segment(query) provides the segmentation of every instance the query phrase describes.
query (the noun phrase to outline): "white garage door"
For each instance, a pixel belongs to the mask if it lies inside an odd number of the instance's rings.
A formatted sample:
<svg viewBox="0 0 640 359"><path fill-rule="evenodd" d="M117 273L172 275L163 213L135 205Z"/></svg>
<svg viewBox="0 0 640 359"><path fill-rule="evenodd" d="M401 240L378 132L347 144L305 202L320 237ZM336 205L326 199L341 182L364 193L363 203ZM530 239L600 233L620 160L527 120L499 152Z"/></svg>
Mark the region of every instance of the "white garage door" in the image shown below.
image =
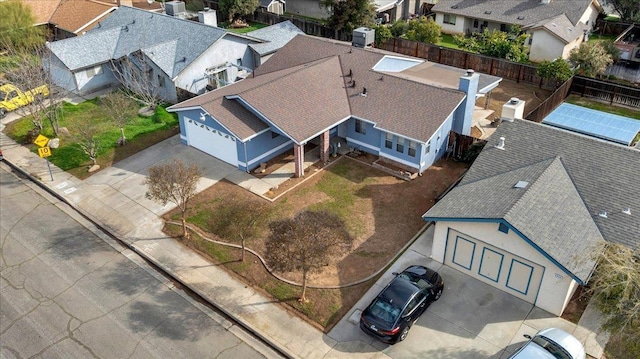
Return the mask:
<svg viewBox="0 0 640 359"><path fill-rule="evenodd" d="M196 121L186 121L186 134L189 145L194 147L232 165L238 166L237 149L235 139L233 136L223 133Z"/></svg>
<svg viewBox="0 0 640 359"><path fill-rule="evenodd" d="M544 270L543 267L525 259L504 251L472 237L450 230L445 253L445 264L451 267L531 303L535 303Z"/></svg>

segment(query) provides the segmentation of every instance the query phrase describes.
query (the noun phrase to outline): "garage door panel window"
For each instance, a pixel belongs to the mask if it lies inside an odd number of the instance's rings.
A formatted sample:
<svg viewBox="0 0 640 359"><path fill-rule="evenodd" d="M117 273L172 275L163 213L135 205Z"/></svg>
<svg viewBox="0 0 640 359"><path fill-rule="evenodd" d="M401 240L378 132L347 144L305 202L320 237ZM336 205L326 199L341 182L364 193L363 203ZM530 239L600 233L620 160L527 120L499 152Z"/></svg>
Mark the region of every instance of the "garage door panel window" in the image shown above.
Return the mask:
<svg viewBox="0 0 640 359"><path fill-rule="evenodd" d="M504 255L484 246L480 261L480 267L478 273L482 276L495 282L499 282L500 272L504 259Z"/></svg>
<svg viewBox="0 0 640 359"><path fill-rule="evenodd" d="M524 295L527 295L529 288L534 269L533 267L525 263L519 261L514 258L511 263L506 285L507 287Z"/></svg>
<svg viewBox="0 0 640 359"><path fill-rule="evenodd" d="M455 240L454 250L452 258L452 262L468 270L470 270L472 266L475 249L476 244L473 242L461 237L457 236Z"/></svg>

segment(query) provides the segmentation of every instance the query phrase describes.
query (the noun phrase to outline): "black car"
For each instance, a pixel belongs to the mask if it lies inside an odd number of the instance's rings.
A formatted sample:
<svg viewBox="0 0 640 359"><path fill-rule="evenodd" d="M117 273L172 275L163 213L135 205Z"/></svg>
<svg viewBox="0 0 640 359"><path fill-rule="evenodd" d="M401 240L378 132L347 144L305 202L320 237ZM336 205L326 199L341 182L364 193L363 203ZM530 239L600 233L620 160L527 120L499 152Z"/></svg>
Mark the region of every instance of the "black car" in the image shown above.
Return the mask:
<svg viewBox="0 0 640 359"><path fill-rule="evenodd" d="M443 291L444 283L442 278L437 272L422 266L415 265L407 268L401 273L393 273L397 276L386 286L363 312L360 319L360 326L362 330L388 344L394 344L405 339L411 326L417 321L431 303L439 299Z"/></svg>

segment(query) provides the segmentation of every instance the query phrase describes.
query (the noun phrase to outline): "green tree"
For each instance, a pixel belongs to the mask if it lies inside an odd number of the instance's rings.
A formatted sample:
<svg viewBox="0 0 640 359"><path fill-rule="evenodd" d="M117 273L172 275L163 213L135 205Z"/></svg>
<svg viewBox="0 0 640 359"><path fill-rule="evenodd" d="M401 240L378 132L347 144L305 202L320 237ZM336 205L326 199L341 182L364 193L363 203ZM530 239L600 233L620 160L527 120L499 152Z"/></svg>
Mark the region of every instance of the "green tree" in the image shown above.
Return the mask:
<svg viewBox="0 0 640 359"><path fill-rule="evenodd" d="M337 31L344 31L350 35L355 28L362 26L373 26L376 14L375 6L371 0L320 0L320 5L329 10L331 14L327 20L327 26Z"/></svg>
<svg viewBox="0 0 640 359"><path fill-rule="evenodd" d="M188 238L189 234L186 227L186 212L188 208L189 201L196 195L197 184L202 174L201 170L194 164L188 165L175 158L172 162L155 166L149 168L148 176L144 183L149 187L145 197L160 202L163 206L170 202L176 204L181 213L181 218L183 233L183 238Z"/></svg>
<svg viewBox="0 0 640 359"><path fill-rule="evenodd" d="M636 0L610 0L608 1L621 16L621 20L627 22L631 22L640 23L640 1Z"/></svg>
<svg viewBox="0 0 640 359"><path fill-rule="evenodd" d="M268 219L268 206L261 202L253 203L248 206L240 201L232 199L223 201L215 217L210 219L209 224L214 233L223 238L231 240L239 239L242 247L241 261L245 261L245 247L246 241L251 239L258 235L262 230Z"/></svg>
<svg viewBox="0 0 640 359"><path fill-rule="evenodd" d="M225 14L229 21L232 22L240 18L243 18L249 15L253 14L259 5L259 0L220 0L219 3L220 8L223 14Z"/></svg>
<svg viewBox="0 0 640 359"><path fill-rule="evenodd" d="M570 78L573 74L570 66L568 62L561 58L559 58L553 61L549 61L545 60L540 63L537 68L537 75L544 80L555 79L560 82L563 82ZM542 86L542 80L539 85Z"/></svg>
<svg viewBox="0 0 640 359"><path fill-rule="evenodd" d="M404 20L396 20L391 26L390 30L394 38L395 37L399 37L403 36L406 32L408 28L408 22Z"/></svg>
<svg viewBox="0 0 640 359"><path fill-rule="evenodd" d="M86 115L81 117L73 117L67 120L67 129L72 141L78 144L79 148L91 159L93 166L97 165L97 157L101 150L101 144L99 138L104 133L109 130L110 125L106 118L97 110L86 112Z"/></svg>
<svg viewBox="0 0 640 359"><path fill-rule="evenodd" d="M441 38L441 28L433 19L429 17L422 16L418 19L410 20L408 23L408 28L405 34L406 38L410 40L434 44L439 42Z"/></svg>
<svg viewBox="0 0 640 359"><path fill-rule="evenodd" d="M267 238L266 249L266 261L274 270L286 272L297 270L302 272L302 289L300 301L306 302L306 292L308 275L313 272L317 272L331 261L332 257L340 256L352 246L352 240L346 230L344 222L337 215L324 211L315 212L306 210L300 213L293 218L270 223L271 235Z"/></svg>
<svg viewBox="0 0 640 359"><path fill-rule="evenodd" d="M392 33L389 27L381 24L382 25L377 25L372 27L375 31L375 46L377 47L381 47L387 41L393 37Z"/></svg>
<svg viewBox="0 0 640 359"><path fill-rule="evenodd" d="M524 33L520 33L518 28L513 28L510 33L503 32L498 30L491 30L486 29L482 32L476 33L468 37L461 35L454 35L454 41L459 47L465 50L478 53L489 56L501 58L516 62L526 62L528 59L527 49L524 44L528 35Z"/></svg>
<svg viewBox="0 0 640 359"><path fill-rule="evenodd" d="M613 61L612 57L600 42L586 42L581 44L578 48L574 48L570 53L569 60L574 66L576 73L583 76L592 77L603 74L607 68Z"/></svg>
<svg viewBox="0 0 640 359"><path fill-rule="evenodd" d="M43 27L34 27L35 20L29 7L20 1L14 0L8 1L0 1L0 39L0 50L23 50L28 52L44 44L46 32Z"/></svg>

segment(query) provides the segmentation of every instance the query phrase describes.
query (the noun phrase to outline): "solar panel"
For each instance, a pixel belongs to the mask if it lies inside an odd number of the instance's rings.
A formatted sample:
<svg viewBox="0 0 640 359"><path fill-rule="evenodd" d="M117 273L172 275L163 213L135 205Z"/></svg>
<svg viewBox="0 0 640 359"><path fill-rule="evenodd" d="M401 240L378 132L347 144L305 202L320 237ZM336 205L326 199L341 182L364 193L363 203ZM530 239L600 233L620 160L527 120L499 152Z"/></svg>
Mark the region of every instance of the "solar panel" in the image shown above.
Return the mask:
<svg viewBox="0 0 640 359"><path fill-rule="evenodd" d="M543 121L543 123L587 135L611 141L629 146L640 130L640 119L635 119L599 111L567 103L563 103L548 115Z"/></svg>

